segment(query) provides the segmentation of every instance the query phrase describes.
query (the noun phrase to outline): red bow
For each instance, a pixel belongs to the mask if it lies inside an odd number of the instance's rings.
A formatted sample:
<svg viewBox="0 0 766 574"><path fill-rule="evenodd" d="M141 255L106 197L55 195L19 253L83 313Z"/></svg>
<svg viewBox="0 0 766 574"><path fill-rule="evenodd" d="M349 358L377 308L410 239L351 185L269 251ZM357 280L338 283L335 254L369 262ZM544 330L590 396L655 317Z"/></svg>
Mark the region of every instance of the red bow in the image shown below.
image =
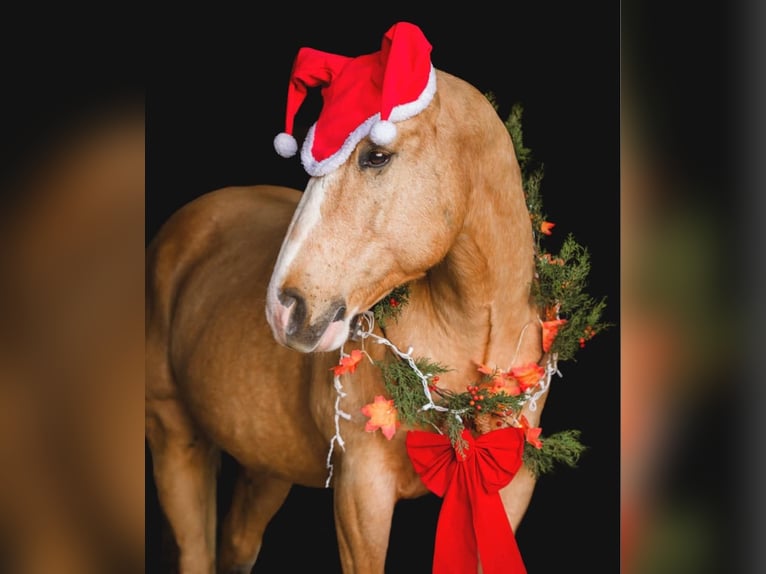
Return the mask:
<svg viewBox="0 0 766 574"><path fill-rule="evenodd" d="M476 438L466 429L462 434L465 444L462 454L452 447L449 437L432 432L408 431L406 442L408 453L414 467L429 490L443 498L437 526L432 574L466 573L478 571L480 555L484 574L527 574L498 491L509 483L521 465L524 446L524 429L509 427L487 433Z"/></svg>

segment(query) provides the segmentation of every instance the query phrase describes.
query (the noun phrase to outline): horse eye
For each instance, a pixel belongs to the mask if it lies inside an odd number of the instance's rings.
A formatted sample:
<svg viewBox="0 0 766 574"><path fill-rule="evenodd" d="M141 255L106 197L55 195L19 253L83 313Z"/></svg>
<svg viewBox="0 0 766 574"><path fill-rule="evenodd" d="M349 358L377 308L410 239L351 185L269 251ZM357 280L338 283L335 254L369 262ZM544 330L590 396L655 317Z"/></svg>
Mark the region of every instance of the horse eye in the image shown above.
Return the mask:
<svg viewBox="0 0 766 574"><path fill-rule="evenodd" d="M360 166L364 168L366 167L379 168L385 166L390 160L392 154L379 149L372 149L360 157Z"/></svg>

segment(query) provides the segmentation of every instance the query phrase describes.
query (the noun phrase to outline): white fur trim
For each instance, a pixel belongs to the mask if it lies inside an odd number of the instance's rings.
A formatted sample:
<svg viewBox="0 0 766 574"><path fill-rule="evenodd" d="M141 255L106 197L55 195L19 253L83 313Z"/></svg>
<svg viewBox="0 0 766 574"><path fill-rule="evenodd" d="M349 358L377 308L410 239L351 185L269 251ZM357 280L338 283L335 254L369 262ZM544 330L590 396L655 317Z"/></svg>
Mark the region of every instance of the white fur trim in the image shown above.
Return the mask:
<svg viewBox="0 0 766 574"><path fill-rule="evenodd" d="M389 119L393 122L399 122L410 118L416 115L425 109L430 103L437 90L436 79L436 72L432 64L430 72L429 79L426 86L423 91L417 99L409 103L398 105L393 108Z"/></svg>
<svg viewBox="0 0 766 574"><path fill-rule="evenodd" d="M370 132L370 139L376 144L384 146L393 142L397 133L397 129L393 122L386 120L382 120L374 124Z"/></svg>
<svg viewBox="0 0 766 574"><path fill-rule="evenodd" d="M285 158L290 158L296 154L298 147L297 142L293 136L284 132L283 132L274 137L274 145L275 149L279 155Z"/></svg>

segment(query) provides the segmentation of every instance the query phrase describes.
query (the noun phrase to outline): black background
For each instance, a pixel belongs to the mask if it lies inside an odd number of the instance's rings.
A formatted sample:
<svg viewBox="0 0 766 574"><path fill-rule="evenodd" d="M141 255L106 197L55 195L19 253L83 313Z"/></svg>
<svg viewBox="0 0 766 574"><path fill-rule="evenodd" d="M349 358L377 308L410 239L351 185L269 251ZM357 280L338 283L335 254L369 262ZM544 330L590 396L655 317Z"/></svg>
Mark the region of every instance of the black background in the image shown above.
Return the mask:
<svg viewBox="0 0 766 574"><path fill-rule="evenodd" d="M269 12L194 14L205 21L204 27L187 27L181 14L160 50L151 56L153 75L147 95L147 163L146 236L148 241L172 212L198 195L226 185L273 183L303 188L308 178L296 157L286 161L273 151L272 139L284 126L285 95L293 58L301 45L351 56L377 51L383 34L395 21L408 20L420 26L433 46L432 64L496 95L504 119L515 101L524 105L524 142L546 169L542 189L545 213L556 225L548 247L552 250L568 232L590 249L592 266L589 290L594 297L607 296L606 320L616 323L619 315L619 113L620 35L619 2L517 4L508 12L472 11L393 10L384 4L359 6L360 11L331 11L326 5L312 13L296 6ZM554 378L542 421L544 434L578 427L588 448L577 469L561 467L541 479L516 537L529 572L540 573L583 568L598 572L616 572L619 567L619 326L594 338L573 362L559 365L564 378ZM296 487L267 530L255 573L292 572L308 567L326 572L339 571L333 522L331 492ZM439 499L430 496L400 503L394 516L387 573L429 573ZM146 494L146 572L163 573L162 521L151 476L151 457L147 451ZM220 492L221 512L226 505L230 461L224 459ZM299 116L306 128L315 118Z"/></svg>

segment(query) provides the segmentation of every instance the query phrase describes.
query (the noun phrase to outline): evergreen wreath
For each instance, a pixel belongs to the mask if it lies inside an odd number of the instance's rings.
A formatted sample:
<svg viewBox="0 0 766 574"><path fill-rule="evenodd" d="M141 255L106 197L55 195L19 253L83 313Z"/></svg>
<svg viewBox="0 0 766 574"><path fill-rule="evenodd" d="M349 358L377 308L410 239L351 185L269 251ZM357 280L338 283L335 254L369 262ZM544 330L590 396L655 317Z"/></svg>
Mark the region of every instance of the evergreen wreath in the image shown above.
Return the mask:
<svg viewBox="0 0 766 574"><path fill-rule="evenodd" d="M457 393L438 387L439 376L450 368L422 357L417 358L399 351L389 342L384 340L400 356L374 362L380 369L389 398L377 397L375 402L365 406L363 412L370 417L366 430L381 428L389 439L401 423L418 428L431 427L448 435L454 447L460 452L464 446L462 432L467 428L483 433L507 426L522 426L525 431L524 463L535 476L551 471L558 462L574 467L586 448L580 441L580 430L567 430L543 437L540 428L531 428L521 413L522 407L530 401L534 402L547 388L551 375L558 372L557 361L574 360L576 352L597 334L612 326L601 319L607 299L593 299L585 290L590 269L589 251L570 234L564 240L558 253L550 253L543 244L544 238L552 234L553 223L547 221L540 191L543 174L543 165L533 165L531 150L524 146L521 122L524 107L514 103L504 124L511 137L522 174L522 183L534 233L536 275L531 291L542 313L544 365L533 363L514 368L507 372L480 367L478 380L469 383L464 392ZM398 318L408 301L408 285L400 285L370 309L375 321L382 327ZM336 375L353 372L362 355L356 350L351 356L342 354L339 366L335 368ZM486 96L497 112L498 108L494 95L488 92Z"/></svg>

